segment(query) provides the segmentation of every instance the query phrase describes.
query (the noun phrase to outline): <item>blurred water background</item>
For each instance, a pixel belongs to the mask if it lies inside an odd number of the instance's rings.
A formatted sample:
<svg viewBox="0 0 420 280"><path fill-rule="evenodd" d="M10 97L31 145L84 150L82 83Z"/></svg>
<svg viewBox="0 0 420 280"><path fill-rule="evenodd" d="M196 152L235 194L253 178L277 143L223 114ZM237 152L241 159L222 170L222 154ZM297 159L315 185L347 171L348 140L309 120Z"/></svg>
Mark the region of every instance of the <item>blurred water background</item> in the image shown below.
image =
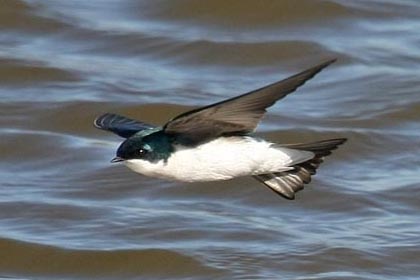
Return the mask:
<svg viewBox="0 0 420 280"><path fill-rule="evenodd" d="M420 278L420 176L419 138L420 96L420 2L413 0L346 1L342 0L275 0L255 1L133 0L107 1L0 0L0 279L7 279L347 279L410 280ZM187 184L152 179L130 172L127 168L109 163L121 138L92 128L92 120L99 114L110 111L158 124L193 106L209 104L274 82L332 57L339 60L296 92L272 107L259 128L259 134L279 143L312 141L332 137L348 137L349 141L325 161L311 184L293 201L286 201L250 178L215 183Z"/></svg>

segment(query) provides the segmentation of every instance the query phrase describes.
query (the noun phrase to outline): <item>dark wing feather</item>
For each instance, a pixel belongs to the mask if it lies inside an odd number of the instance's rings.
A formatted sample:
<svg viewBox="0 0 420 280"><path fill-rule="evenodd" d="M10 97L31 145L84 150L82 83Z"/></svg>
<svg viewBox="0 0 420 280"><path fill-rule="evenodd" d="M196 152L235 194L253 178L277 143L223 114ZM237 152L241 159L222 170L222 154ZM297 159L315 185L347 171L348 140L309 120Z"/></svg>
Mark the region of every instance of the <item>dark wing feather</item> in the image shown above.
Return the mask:
<svg viewBox="0 0 420 280"><path fill-rule="evenodd" d="M266 108L271 106L278 100L284 97L295 90L323 69L335 61L335 59L333 59L302 72L286 79L236 97L217 103L186 112L169 121L164 127L165 133L175 135L184 140L192 144L202 142L222 136L237 134L244 134L252 132L256 127L266 111Z"/></svg>
<svg viewBox="0 0 420 280"><path fill-rule="evenodd" d="M98 117L94 120L94 126L100 129L110 131L124 138L128 138L138 132L147 129L154 128L154 126L141 122L118 115L110 113L106 113Z"/></svg>

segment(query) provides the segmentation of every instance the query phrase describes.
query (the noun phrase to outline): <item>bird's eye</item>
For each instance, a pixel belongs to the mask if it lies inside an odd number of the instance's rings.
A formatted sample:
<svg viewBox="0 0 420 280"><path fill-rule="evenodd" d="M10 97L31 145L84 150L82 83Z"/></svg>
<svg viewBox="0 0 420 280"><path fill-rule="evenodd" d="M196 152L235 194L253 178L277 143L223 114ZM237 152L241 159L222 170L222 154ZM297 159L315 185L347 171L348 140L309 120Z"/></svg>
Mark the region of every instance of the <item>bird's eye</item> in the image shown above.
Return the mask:
<svg viewBox="0 0 420 280"><path fill-rule="evenodd" d="M143 149L139 149L138 152L139 155L143 155L146 154L147 151Z"/></svg>

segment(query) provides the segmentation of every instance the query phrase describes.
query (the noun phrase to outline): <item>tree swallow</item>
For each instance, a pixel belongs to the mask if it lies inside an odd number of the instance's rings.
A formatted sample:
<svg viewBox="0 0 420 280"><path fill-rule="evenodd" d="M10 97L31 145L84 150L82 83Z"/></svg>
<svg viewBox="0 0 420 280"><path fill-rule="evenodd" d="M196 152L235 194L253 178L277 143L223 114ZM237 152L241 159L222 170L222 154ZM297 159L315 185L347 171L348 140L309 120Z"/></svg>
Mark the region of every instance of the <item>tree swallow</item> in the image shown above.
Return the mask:
<svg viewBox="0 0 420 280"><path fill-rule="evenodd" d="M315 142L283 145L269 142L252 135L267 109L278 100L293 92L323 69L336 60L332 59L288 78L242 95L183 113L170 120L160 128L155 126L114 114L107 113L96 118L94 122L95 127L112 132L126 139L120 145L112 162L122 162L135 172L154 177L187 182L226 180L242 176L251 176L285 198L294 199L295 193L303 189L304 184L308 184L326 155L345 142L346 138L331 139Z"/></svg>

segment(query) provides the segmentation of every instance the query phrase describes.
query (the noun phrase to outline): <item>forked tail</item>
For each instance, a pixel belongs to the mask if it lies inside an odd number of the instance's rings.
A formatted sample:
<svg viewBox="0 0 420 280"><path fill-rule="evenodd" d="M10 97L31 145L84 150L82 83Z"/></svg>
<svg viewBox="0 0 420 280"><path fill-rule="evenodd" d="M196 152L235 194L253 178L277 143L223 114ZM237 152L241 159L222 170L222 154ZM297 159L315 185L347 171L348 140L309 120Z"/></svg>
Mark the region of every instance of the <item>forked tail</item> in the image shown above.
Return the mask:
<svg viewBox="0 0 420 280"><path fill-rule="evenodd" d="M287 148L314 152L315 156L311 159L305 162L294 165L292 170L274 173L264 174L253 176L256 179L280 195L287 199L295 199L295 193L304 188L304 184L308 184L311 180L311 176L315 174L316 170L323 161L325 157L331 154L331 151L336 149L340 145L348 140L344 138L338 138L336 139L330 139L311 143L283 145Z"/></svg>

